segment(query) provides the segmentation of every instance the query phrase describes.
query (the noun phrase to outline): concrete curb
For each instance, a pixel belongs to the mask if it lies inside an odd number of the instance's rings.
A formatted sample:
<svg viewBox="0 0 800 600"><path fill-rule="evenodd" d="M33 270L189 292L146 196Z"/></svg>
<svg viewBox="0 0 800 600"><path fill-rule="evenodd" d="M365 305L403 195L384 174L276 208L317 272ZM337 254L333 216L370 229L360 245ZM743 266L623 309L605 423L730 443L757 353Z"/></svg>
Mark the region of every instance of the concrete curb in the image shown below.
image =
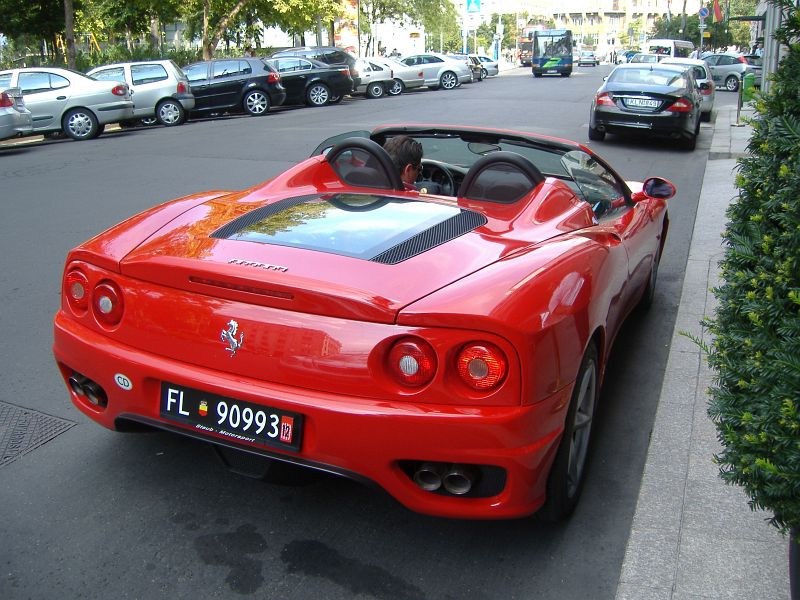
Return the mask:
<svg viewBox="0 0 800 600"><path fill-rule="evenodd" d="M725 210L737 192L734 183L737 157L745 155L751 128L733 126L736 120L736 107L725 107L717 112L712 146L704 177L676 323L637 504L616 594L616 600L705 599L777 599L789 597L788 560L788 541L766 522L768 513L750 510L742 488L724 485L712 456L721 450L714 426L706 414L707 392L714 376L697 346L682 331L708 342L708 334L701 329L700 319L713 315L715 300L710 290L718 283L718 262L724 253L720 237L726 223Z"/></svg>

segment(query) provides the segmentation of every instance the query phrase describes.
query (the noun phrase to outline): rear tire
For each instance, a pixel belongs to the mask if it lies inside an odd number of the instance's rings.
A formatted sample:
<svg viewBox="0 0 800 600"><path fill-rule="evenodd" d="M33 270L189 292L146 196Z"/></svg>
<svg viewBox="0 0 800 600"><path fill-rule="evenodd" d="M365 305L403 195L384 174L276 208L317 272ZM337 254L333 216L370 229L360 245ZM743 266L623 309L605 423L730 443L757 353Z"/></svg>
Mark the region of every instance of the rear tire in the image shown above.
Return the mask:
<svg viewBox="0 0 800 600"><path fill-rule="evenodd" d="M591 127L590 124L588 132L588 136L589 140L594 141L603 141L605 137L606 133Z"/></svg>
<svg viewBox="0 0 800 600"><path fill-rule="evenodd" d="M733 75L731 75L726 78L725 83L725 88L729 91L734 92L738 91L739 83L739 78Z"/></svg>
<svg viewBox="0 0 800 600"><path fill-rule="evenodd" d="M373 82L367 85L365 95L369 98L379 98L383 96L385 92L385 88L381 82Z"/></svg>
<svg viewBox="0 0 800 600"><path fill-rule="evenodd" d="M183 124L186 119L186 113L181 103L173 99L167 99L161 101L156 108L156 118L159 123L167 127L175 126Z"/></svg>
<svg viewBox="0 0 800 600"><path fill-rule="evenodd" d="M98 120L92 111L82 108L77 108L69 111L65 114L62 120L62 128L65 134L71 138L78 141L92 139L98 136L100 132Z"/></svg>
<svg viewBox="0 0 800 600"><path fill-rule="evenodd" d="M404 86L403 82L399 79L394 79L389 87L387 91L388 95L392 96L396 96L401 94L404 90Z"/></svg>
<svg viewBox="0 0 800 600"><path fill-rule="evenodd" d="M542 73L536 72L533 73L534 77L538 78L542 77Z"/></svg>
<svg viewBox="0 0 800 600"><path fill-rule="evenodd" d="M440 80L440 88L447 90L450 90L454 88L458 85L458 79L454 73L449 71L447 71L441 75Z"/></svg>
<svg viewBox="0 0 800 600"><path fill-rule="evenodd" d="M481 74L480 79L482 80L488 77L488 73L487 69L483 68L481 70Z"/></svg>
<svg viewBox="0 0 800 600"><path fill-rule="evenodd" d="M248 92L243 99L242 104L245 111L252 116L263 116L269 111L270 105L270 101L268 95L264 91L256 89Z"/></svg>
<svg viewBox="0 0 800 600"><path fill-rule="evenodd" d="M311 85L306 92L306 103L307 105L316 107L323 106L330 102L331 96L329 88L325 84L317 82Z"/></svg>
<svg viewBox="0 0 800 600"><path fill-rule="evenodd" d="M548 479L546 489L546 500L539 513L542 519L548 521L561 521L571 515L577 505L585 479L586 466L590 448L592 423L599 394L599 373L597 351L594 343L590 343L579 368L565 420L564 429Z"/></svg>

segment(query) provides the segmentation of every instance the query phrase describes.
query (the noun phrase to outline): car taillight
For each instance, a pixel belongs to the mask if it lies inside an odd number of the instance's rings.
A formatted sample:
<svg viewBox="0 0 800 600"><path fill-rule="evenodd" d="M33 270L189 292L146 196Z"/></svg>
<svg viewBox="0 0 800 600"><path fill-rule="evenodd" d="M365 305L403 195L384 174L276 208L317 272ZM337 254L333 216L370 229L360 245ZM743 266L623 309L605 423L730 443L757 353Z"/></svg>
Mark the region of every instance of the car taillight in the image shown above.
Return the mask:
<svg viewBox="0 0 800 600"><path fill-rule="evenodd" d="M675 112L689 112L693 109L693 105L689 102L683 99L677 99L671 106L667 108L668 111Z"/></svg>
<svg viewBox="0 0 800 600"><path fill-rule="evenodd" d="M126 96L128 92L128 88L127 86L123 84L118 84L120 85L117 85L111 90L112 94L119 96Z"/></svg>
<svg viewBox="0 0 800 600"><path fill-rule="evenodd" d="M600 94L596 98L596 105L601 106L615 106L615 104L609 93L605 92Z"/></svg>
<svg viewBox="0 0 800 600"><path fill-rule="evenodd" d="M398 341L390 350L388 356L389 371L401 384L412 387L420 387L430 382L434 375L437 367L436 355L431 345L419 338L405 338Z"/></svg>
<svg viewBox="0 0 800 600"><path fill-rule="evenodd" d="M747 60L743 57L745 56L739 56L738 58L738 62L747 64Z"/></svg>
<svg viewBox="0 0 800 600"><path fill-rule="evenodd" d="M176 93L181 94L183 94L187 92L187 87L185 83L181 81L177 83L177 86Z"/></svg>
<svg viewBox="0 0 800 600"><path fill-rule="evenodd" d="M501 350L493 344L480 342L468 344L459 353L456 361L458 374L465 383L476 390L485 391L493 389L502 382L507 370L507 359Z"/></svg>
<svg viewBox="0 0 800 600"><path fill-rule="evenodd" d="M65 275L64 284L64 292L67 298L69 304L76 312L81 313L85 312L88 306L89 290L89 282L87 276L79 270L75 269Z"/></svg>
<svg viewBox="0 0 800 600"><path fill-rule="evenodd" d="M96 317L100 322L108 325L115 325L120 322L123 314L124 306L123 299L121 291L116 284L106 279L94 288L93 295L93 310Z"/></svg>
<svg viewBox="0 0 800 600"><path fill-rule="evenodd" d="M424 72L419 70L418 75L419 78L423 78L424 76Z"/></svg>
<svg viewBox="0 0 800 600"><path fill-rule="evenodd" d="M710 95L712 94L714 90L713 88L713 84L709 84L709 87L705 88L701 88L701 94L704 95Z"/></svg>
<svg viewBox="0 0 800 600"><path fill-rule="evenodd" d="M268 83L275 84L280 82L280 77L279 73L275 72L270 72L267 78Z"/></svg>
<svg viewBox="0 0 800 600"><path fill-rule="evenodd" d="M14 101L7 93L3 92L0 95L0 107L14 107Z"/></svg>

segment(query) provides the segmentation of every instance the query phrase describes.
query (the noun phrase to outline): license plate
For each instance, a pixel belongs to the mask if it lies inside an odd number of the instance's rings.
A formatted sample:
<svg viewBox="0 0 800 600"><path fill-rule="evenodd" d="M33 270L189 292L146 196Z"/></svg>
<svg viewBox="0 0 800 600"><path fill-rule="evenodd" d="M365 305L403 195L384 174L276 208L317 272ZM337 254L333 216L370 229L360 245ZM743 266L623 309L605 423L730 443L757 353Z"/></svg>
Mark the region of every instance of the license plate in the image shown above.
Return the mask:
<svg viewBox="0 0 800 600"><path fill-rule="evenodd" d="M559 72L555 69L551 69L546 72L549 74L553 74Z"/></svg>
<svg viewBox="0 0 800 600"><path fill-rule="evenodd" d="M659 100L640 98L630 98L625 100L625 105L629 107L638 108L657 108L660 104Z"/></svg>
<svg viewBox="0 0 800 600"><path fill-rule="evenodd" d="M248 402L237 400L162 381L160 403L160 415L167 420L192 426L196 431L217 433L233 441L243 441L273 447L299 451L301 441L304 415Z"/></svg>

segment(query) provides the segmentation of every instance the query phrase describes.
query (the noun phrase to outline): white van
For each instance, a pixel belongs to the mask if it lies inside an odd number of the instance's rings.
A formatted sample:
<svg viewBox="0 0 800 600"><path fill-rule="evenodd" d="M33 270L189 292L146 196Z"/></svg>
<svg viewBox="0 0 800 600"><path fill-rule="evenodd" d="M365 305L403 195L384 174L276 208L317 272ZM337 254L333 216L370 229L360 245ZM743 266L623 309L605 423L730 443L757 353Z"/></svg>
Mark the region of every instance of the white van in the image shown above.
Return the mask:
<svg viewBox="0 0 800 600"><path fill-rule="evenodd" d="M641 51L646 54L656 54L665 56L669 56L673 58L688 58L694 50L694 45L691 41L667 39L651 39L642 44Z"/></svg>

